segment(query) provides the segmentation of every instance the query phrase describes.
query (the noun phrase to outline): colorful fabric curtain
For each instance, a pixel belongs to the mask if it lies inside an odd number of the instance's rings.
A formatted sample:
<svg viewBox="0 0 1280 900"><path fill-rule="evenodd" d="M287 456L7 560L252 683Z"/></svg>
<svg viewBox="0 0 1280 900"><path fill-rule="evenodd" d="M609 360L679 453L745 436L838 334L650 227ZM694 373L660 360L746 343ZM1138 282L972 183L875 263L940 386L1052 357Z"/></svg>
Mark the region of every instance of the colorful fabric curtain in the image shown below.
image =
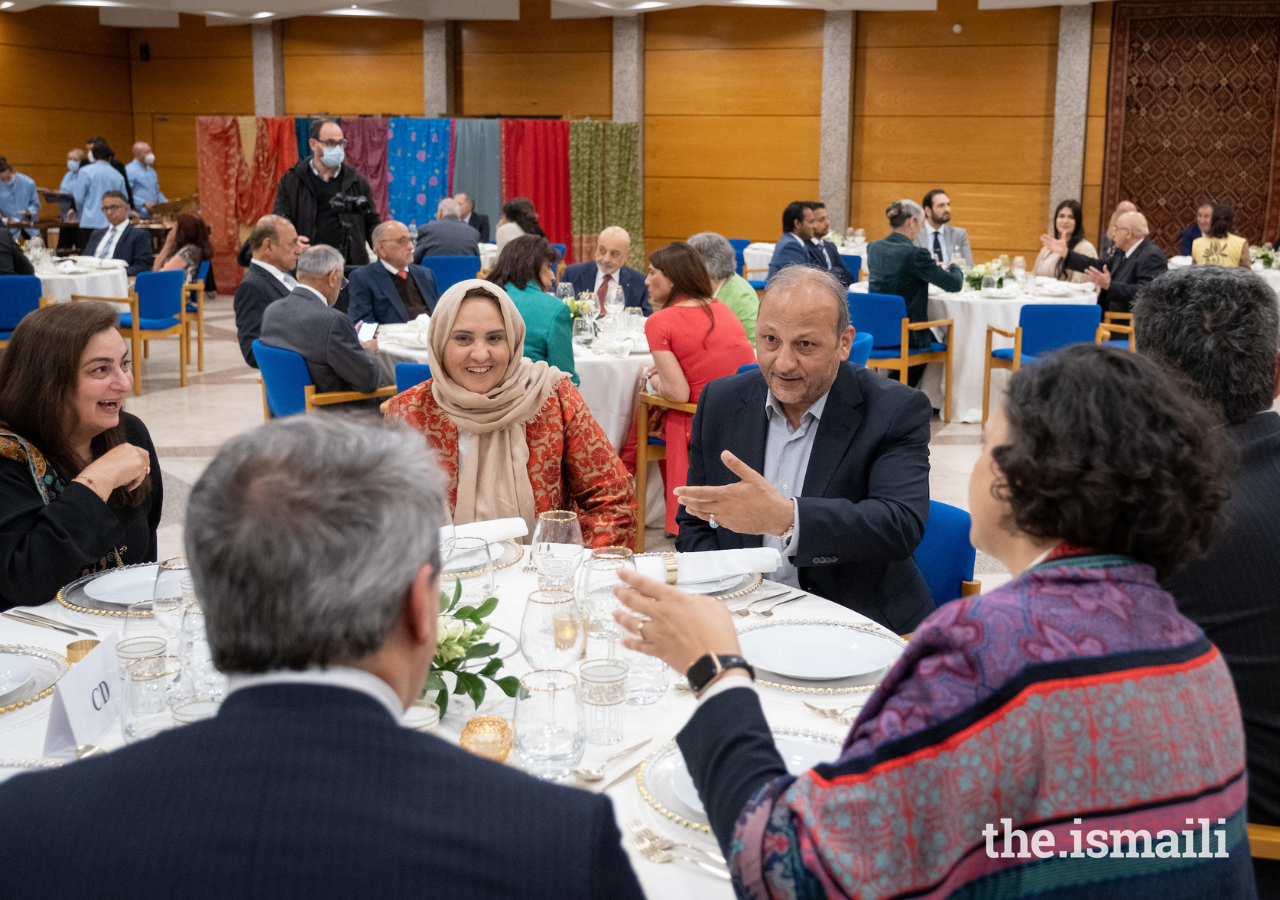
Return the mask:
<svg viewBox="0 0 1280 900"><path fill-rule="evenodd" d="M388 208L388 119L380 117L361 117L357 118L345 118L340 121L347 144L345 161L365 177L369 184L381 221L389 219Z"/></svg>
<svg viewBox="0 0 1280 900"><path fill-rule="evenodd" d="M628 266L644 272L643 199L639 152L639 123L625 123L603 122L603 223L605 227L616 225L625 229L631 237L631 249Z"/></svg>
<svg viewBox="0 0 1280 900"><path fill-rule="evenodd" d="M433 220L439 200L448 192L448 175L452 120L397 117L389 119L387 153L387 170L389 217L414 229Z"/></svg>
<svg viewBox="0 0 1280 900"><path fill-rule="evenodd" d="M533 201L541 226L552 243L566 244L566 263L574 262L569 183L569 122L557 120L537 120L516 119L502 121L502 174L504 198L526 197Z"/></svg>
<svg viewBox="0 0 1280 900"><path fill-rule="evenodd" d="M501 124L498 119L454 119L453 124L454 146L451 185L451 193L465 192L472 198L476 211L490 219L492 240L495 235L503 198L502 189Z"/></svg>
<svg viewBox="0 0 1280 900"><path fill-rule="evenodd" d="M594 259L596 239L603 226L603 121L576 121L570 123L569 160L572 244L574 257L579 260Z"/></svg>
<svg viewBox="0 0 1280 900"><path fill-rule="evenodd" d="M298 162L298 144L295 119L288 117L272 117L262 119L266 124L269 142L276 159L276 167L272 191L273 200L275 188L281 177Z"/></svg>
<svg viewBox="0 0 1280 900"><path fill-rule="evenodd" d="M243 161L238 123L233 116L199 116L196 120L196 144L198 168L198 180L202 217L211 229L210 239L215 251L211 265L220 290L234 289L239 283L242 271L235 261L239 248L237 196Z"/></svg>
<svg viewBox="0 0 1280 900"><path fill-rule="evenodd" d="M240 117L239 121L243 167L240 172L240 180L237 192L237 224L243 226L249 226L265 215L271 212L278 183L276 149L272 143L270 130L265 119L250 117Z"/></svg>
<svg viewBox="0 0 1280 900"><path fill-rule="evenodd" d="M298 118L294 120L295 124L295 130L298 153L298 161L304 160L310 158L311 154L309 143L309 134L312 118Z"/></svg>

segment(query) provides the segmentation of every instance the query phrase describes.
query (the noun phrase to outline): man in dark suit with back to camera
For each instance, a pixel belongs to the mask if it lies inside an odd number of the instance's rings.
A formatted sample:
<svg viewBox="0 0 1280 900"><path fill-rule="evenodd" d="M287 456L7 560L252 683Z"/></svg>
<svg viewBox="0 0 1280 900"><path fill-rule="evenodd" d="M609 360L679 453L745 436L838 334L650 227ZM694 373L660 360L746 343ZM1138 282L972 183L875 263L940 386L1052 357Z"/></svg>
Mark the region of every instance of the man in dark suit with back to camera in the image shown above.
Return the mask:
<svg viewBox="0 0 1280 900"><path fill-rule="evenodd" d="M7 228L0 228L0 275L34 275L34 268L25 255L22 249L12 237Z"/></svg>
<svg viewBox="0 0 1280 900"><path fill-rule="evenodd" d="M1178 570L1163 583L1185 615L1198 625L1223 655L1233 679L1245 729L1249 796L1248 822L1280 827L1280 653L1280 583L1275 576L1275 562L1280 556L1280 419L1272 402L1280 393L1280 317L1274 292L1259 276L1238 267L1190 266L1160 276L1139 291L1133 310L1137 351L1188 377L1200 395L1220 411L1239 454L1220 528L1207 554ZM1280 861L1253 859L1259 899L1280 897Z"/></svg>
<svg viewBox="0 0 1280 900"><path fill-rule="evenodd" d="M438 290L434 275L430 269L411 263L415 242L407 226L395 221L379 223L373 233L373 245L377 258L368 265L353 270L350 275L348 316L353 323L404 323L433 312L438 298Z"/></svg>
<svg viewBox="0 0 1280 900"><path fill-rule="evenodd" d="M428 223L418 230L417 243L413 253L413 261L420 264L425 256L479 256L479 233L474 227L461 222L459 204L451 198L446 197L439 201L436 220Z"/></svg>
<svg viewBox="0 0 1280 900"><path fill-rule="evenodd" d="M101 259L118 259L126 262L126 275L133 276L152 269L154 258L150 233L135 227L129 221L129 210L125 193L113 190L102 193L101 209L108 222L107 227L94 229L89 239L84 255Z"/></svg>
<svg viewBox="0 0 1280 900"><path fill-rule="evenodd" d="M814 234L815 214L812 204L804 201L794 201L785 208L782 215L783 234L775 244L775 248L769 265L767 278L771 279L781 270L793 265L813 266L818 264L810 253L810 242Z"/></svg>
<svg viewBox="0 0 1280 900"><path fill-rule="evenodd" d="M282 216L267 215L257 221L246 245L251 248L252 256L234 296L233 304L239 345L246 363L257 369L257 364L252 351L252 344L260 335L264 311L271 303L284 297L298 285L290 273L295 267L302 248L302 243L292 223Z"/></svg>
<svg viewBox="0 0 1280 900"><path fill-rule="evenodd" d="M652 313L645 276L626 265L631 249L631 238L626 230L616 225L605 228L597 237L595 261L578 263L566 267L561 280L572 284L576 294L586 292L595 294L602 314L608 288L614 284L622 285L625 308L640 308L646 318Z"/></svg>
<svg viewBox="0 0 1280 900"><path fill-rule="evenodd" d="M784 566L771 578L837 602L899 633L908 633L935 608L930 592L913 559L928 517L930 405L925 394L847 362L855 331L850 326L844 288L830 273L806 266L792 266L774 276L761 300L756 332L759 369L713 381L703 390L692 427L687 486L675 489L681 503L677 549L681 552L766 546L780 549Z"/></svg>
<svg viewBox="0 0 1280 900"><path fill-rule="evenodd" d="M186 520L187 559L205 617L213 663L229 677L227 696L216 716L56 770L18 775L0 786L0 840L8 852L2 891L8 900L156 898L274 900L278 898L459 898L463 900L640 900L643 896L624 851L609 797L542 781L400 724L402 713L421 695L437 646L441 558L439 540L446 486L438 461L417 433L332 414L278 419L226 442L191 491ZM63 841L76 850L51 862L48 849Z"/></svg>
<svg viewBox="0 0 1280 900"><path fill-rule="evenodd" d="M1085 279L1099 287L1099 303L1105 312L1130 312L1137 290L1168 270L1167 262L1161 250L1147 238L1149 230L1146 218L1140 212L1126 212L1121 215L1115 225L1113 238L1115 249L1099 271L1098 260L1067 250L1066 239L1041 235L1041 243L1051 251L1065 259L1065 269L1082 272Z"/></svg>
<svg viewBox="0 0 1280 900"><path fill-rule="evenodd" d="M475 211L473 198L465 192L457 192L453 198L459 205L460 209L459 217L462 222L476 229L480 237L480 242L488 244L491 240L490 221L488 217Z"/></svg>

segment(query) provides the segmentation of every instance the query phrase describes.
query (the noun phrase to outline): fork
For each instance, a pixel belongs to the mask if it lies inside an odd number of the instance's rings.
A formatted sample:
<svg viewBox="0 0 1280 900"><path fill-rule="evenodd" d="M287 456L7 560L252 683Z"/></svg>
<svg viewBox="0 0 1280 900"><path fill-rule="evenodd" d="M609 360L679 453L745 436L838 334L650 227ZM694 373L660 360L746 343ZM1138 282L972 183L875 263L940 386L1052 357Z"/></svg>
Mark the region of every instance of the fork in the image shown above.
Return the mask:
<svg viewBox="0 0 1280 900"><path fill-rule="evenodd" d="M860 704L853 704L842 709L836 709L818 706L812 704L807 701L803 701L805 706L820 716L847 726L853 724L855 718L844 715Z"/></svg>
<svg viewBox="0 0 1280 900"><path fill-rule="evenodd" d="M802 593L776 602L763 610L757 612L757 614L765 618L773 616L773 610L780 606L793 601L803 598L805 595Z"/></svg>
<svg viewBox="0 0 1280 900"><path fill-rule="evenodd" d="M638 819L629 820L627 827L636 841L646 843L656 847L660 850L671 851L677 848L683 848L700 853L717 863L725 865L726 861L718 852L710 851L692 844L678 842L658 833L645 825Z"/></svg>
<svg viewBox="0 0 1280 900"><path fill-rule="evenodd" d="M677 856L668 851L660 849L656 846L648 844L637 844L637 848L643 857L652 862L661 864L673 862L676 858L680 858L699 867L709 873L724 880L731 880L728 872L712 864L690 856Z"/></svg>

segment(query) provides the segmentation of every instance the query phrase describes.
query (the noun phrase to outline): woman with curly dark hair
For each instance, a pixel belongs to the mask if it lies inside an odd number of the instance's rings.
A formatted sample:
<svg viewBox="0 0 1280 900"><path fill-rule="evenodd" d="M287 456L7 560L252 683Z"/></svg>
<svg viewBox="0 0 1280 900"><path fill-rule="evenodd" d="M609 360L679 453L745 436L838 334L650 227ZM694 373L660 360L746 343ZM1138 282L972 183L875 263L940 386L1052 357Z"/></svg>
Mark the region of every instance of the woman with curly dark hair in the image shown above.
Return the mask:
<svg viewBox="0 0 1280 900"><path fill-rule="evenodd" d="M212 260L215 251L210 241L211 228L200 216L182 214L177 217L174 226L169 232L161 252L154 261L153 271L185 269L188 284L195 279L201 263Z"/></svg>
<svg viewBox="0 0 1280 900"><path fill-rule="evenodd" d="M970 484L973 543L1007 565L1014 579L989 593L946 602L924 621L857 717L836 761L797 775L787 774L743 661L733 619L722 603L627 573L617 619L630 634L626 647L658 656L689 677L700 706L676 739L733 874L738 896L751 898L944 896L1186 898L1255 896L1247 841L1244 739L1236 693L1221 654L1177 608L1157 579L1207 549L1223 499L1229 454L1214 415L1154 362L1131 353L1089 345L1068 348L1014 374L1004 409L992 416Z"/></svg>

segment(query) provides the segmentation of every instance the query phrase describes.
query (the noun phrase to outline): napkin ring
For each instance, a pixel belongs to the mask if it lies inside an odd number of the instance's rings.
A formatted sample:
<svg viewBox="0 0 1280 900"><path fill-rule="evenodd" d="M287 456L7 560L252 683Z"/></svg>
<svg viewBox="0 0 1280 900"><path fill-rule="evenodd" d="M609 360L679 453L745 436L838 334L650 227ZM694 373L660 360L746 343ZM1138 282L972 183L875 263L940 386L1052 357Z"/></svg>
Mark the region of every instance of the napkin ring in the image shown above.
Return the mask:
<svg viewBox="0 0 1280 900"><path fill-rule="evenodd" d="M678 567L676 557L673 555L664 556L664 561L666 572L665 579L667 584L673 585L677 584L678 576Z"/></svg>

